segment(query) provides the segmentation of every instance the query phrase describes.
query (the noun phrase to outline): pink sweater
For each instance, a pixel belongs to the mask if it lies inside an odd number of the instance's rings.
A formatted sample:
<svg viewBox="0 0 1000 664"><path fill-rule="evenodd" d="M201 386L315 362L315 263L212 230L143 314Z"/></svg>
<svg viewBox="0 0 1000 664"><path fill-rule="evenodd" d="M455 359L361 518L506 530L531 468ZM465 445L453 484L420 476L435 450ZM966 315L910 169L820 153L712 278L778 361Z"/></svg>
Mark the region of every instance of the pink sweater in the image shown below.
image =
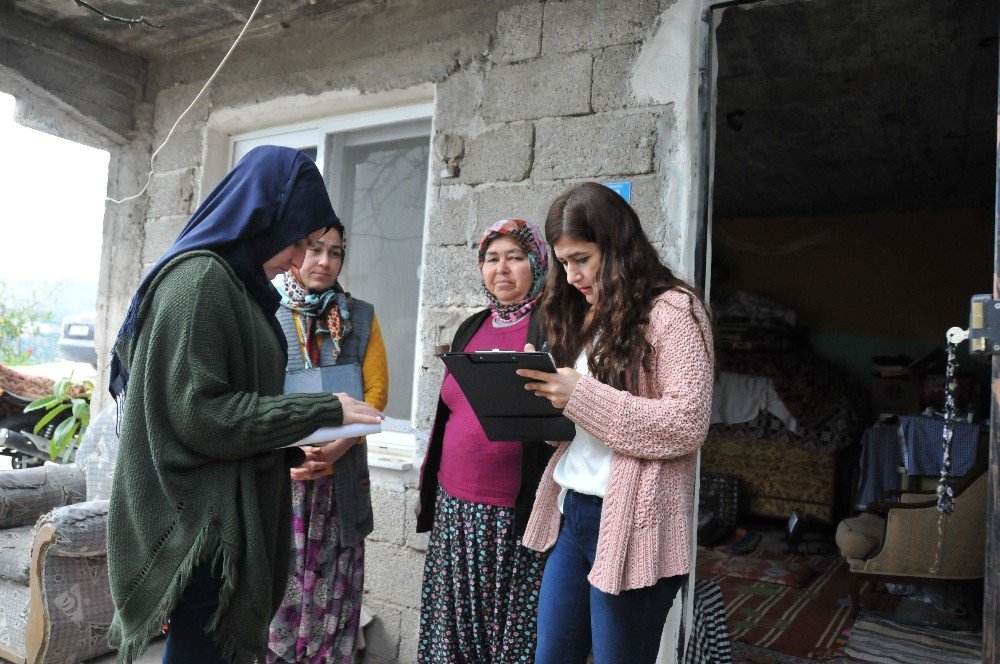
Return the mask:
<svg viewBox="0 0 1000 664"><path fill-rule="evenodd" d="M614 451L601 517L595 562L587 579L594 587L611 594L652 585L661 578L690 572L691 527L697 451L706 437L709 423L714 359L711 330L703 307L684 293L673 289L654 300L647 336L653 347L656 394L644 391L638 395L615 389L587 376L580 379L563 413ZM554 546L561 523L557 500L560 488L553 479L554 468L570 444L562 442L558 446L543 475L523 540L524 545L540 552Z"/></svg>
<svg viewBox="0 0 1000 664"><path fill-rule="evenodd" d="M521 443L490 441L461 389L449 372L442 383L441 398L450 410L444 431L442 456L437 479L448 494L464 501L511 508L515 506L520 484ZM523 350L527 337L528 317L510 327L494 328L491 317L487 318L465 347L464 351L491 350Z"/></svg>

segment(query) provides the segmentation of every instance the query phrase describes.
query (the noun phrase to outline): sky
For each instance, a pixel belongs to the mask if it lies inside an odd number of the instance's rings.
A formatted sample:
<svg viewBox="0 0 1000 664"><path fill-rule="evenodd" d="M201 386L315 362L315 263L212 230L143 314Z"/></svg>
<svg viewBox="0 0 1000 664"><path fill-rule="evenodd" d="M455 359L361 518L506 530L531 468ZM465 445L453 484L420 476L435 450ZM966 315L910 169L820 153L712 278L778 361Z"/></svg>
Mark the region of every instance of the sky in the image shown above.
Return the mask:
<svg viewBox="0 0 1000 664"><path fill-rule="evenodd" d="M105 152L20 126L12 120L15 103L14 97L0 93L0 281L31 279L40 281L73 280L98 282L109 155Z"/></svg>

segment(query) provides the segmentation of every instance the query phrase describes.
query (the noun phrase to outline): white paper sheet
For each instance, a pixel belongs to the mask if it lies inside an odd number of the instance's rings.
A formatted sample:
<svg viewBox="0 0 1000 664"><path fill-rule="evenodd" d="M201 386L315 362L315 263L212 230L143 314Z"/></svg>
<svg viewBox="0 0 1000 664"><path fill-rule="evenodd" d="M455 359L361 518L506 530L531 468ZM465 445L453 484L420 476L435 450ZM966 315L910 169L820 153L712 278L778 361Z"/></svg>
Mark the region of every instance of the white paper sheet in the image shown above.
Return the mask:
<svg viewBox="0 0 1000 664"><path fill-rule="evenodd" d="M381 424L350 424L337 427L323 427L317 430L312 434L288 446L316 445L329 442L343 438L349 438L365 436L380 433L382 430Z"/></svg>

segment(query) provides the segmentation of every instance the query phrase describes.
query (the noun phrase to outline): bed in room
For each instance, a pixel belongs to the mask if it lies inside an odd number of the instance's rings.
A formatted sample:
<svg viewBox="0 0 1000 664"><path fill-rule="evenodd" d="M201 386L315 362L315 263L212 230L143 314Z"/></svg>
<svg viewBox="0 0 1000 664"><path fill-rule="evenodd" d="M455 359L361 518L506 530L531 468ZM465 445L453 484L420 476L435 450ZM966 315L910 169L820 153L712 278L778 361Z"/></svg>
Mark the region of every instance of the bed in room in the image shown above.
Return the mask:
<svg viewBox="0 0 1000 664"><path fill-rule="evenodd" d="M863 395L851 386L839 369L827 361L791 342L793 325L779 324L774 315L767 319L757 316L753 326L731 316L720 318L719 371L714 390L712 421L707 440L702 449L702 471L732 475L740 479L740 512L760 517L787 518L794 509L814 520L832 524L837 517L838 482L850 483L850 477L842 477L844 465L839 458L849 450L856 451L867 413Z"/></svg>

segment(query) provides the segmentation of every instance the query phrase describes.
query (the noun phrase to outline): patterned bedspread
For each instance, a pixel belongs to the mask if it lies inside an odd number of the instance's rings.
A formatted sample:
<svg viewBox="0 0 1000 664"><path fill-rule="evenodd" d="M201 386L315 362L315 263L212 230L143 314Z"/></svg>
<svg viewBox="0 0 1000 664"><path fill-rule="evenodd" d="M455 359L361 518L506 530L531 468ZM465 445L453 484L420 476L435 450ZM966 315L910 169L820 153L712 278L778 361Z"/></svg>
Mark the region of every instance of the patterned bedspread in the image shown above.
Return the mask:
<svg viewBox="0 0 1000 664"><path fill-rule="evenodd" d="M835 366L812 354L803 352L778 354L758 353L730 353L721 358L721 368L730 372L771 376L781 400L800 424L800 433L792 433L781 420L766 411L762 411L753 421L739 424L712 424L709 431L709 437L745 439L766 439L791 444L806 450L828 453L836 452L858 444L865 424L865 399L858 390L852 389Z"/></svg>
<svg viewBox="0 0 1000 664"><path fill-rule="evenodd" d="M862 410L856 406L848 396L841 396L834 411L817 426L810 427L802 425L799 434L792 433L781 420L765 411L761 413L752 421L741 424L715 424L709 428L709 437L734 438L752 440L765 439L792 444L806 450L830 453L839 451L858 444L863 427Z"/></svg>
<svg viewBox="0 0 1000 664"><path fill-rule="evenodd" d="M836 488L837 459L834 454L803 450L792 445L765 439L749 440L710 438L702 448L702 470L739 478L741 510L758 516L787 519L792 510L798 510L805 515L826 523L833 523Z"/></svg>

